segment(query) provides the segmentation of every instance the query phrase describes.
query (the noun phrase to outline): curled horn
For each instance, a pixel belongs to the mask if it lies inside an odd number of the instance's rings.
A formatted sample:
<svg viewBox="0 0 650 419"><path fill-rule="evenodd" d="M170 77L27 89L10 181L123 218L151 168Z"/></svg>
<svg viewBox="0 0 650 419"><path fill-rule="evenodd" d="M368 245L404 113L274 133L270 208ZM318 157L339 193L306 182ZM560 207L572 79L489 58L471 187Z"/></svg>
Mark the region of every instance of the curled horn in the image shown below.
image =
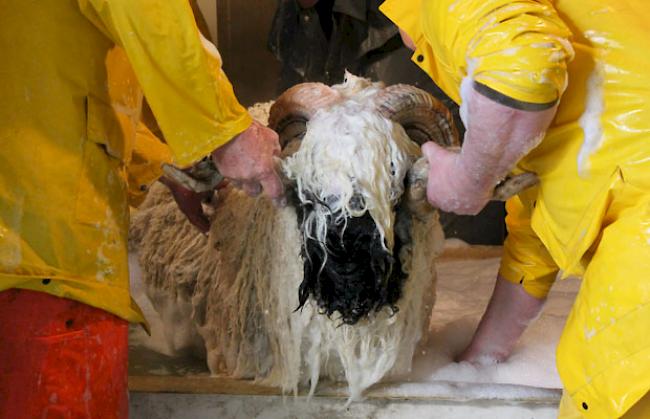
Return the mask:
<svg viewBox="0 0 650 419"><path fill-rule="evenodd" d="M460 145L459 137L449 110L442 103L426 92L413 86L397 84L384 89L377 97L377 108L383 116L400 124L412 140L421 145L428 141L433 141L442 147L458 150ZM408 173L406 194L408 206L415 215L420 216L430 213L432 209L427 202L426 191L429 163L423 156L414 163ZM523 173L518 175L507 177L496 187L493 196L493 200L504 201L525 189L538 183L538 177L532 173Z"/></svg>
<svg viewBox="0 0 650 419"><path fill-rule="evenodd" d="M278 133L283 156L294 154L299 147L300 143L306 132L309 119L321 108L329 106L340 98L340 94L323 83L302 83L287 89L273 104L269 113L268 126ZM278 173L280 173L286 191L290 192L296 185L283 173L281 160L279 158L276 164Z"/></svg>
<svg viewBox="0 0 650 419"><path fill-rule="evenodd" d="M271 107L269 117L269 127L278 133L281 148L286 154L295 151L291 144L298 144L293 139L302 139L306 130L306 123L319 107L325 106L335 100L340 95L335 91L322 83L303 83L292 87L284 92ZM164 173L168 178L186 188L199 193L212 190L224 179L210 158L206 158L200 163L187 170L183 170L170 164L163 164ZM278 158L276 162L276 168L284 184L288 189L293 185L283 174L281 168L281 162Z"/></svg>
<svg viewBox="0 0 650 419"><path fill-rule="evenodd" d="M325 107L336 101L340 97L339 93L322 83L303 83L294 86L285 91L275 102L270 110L268 126L277 132L280 138L280 144L283 150L288 146L296 139L302 139L306 131L306 126L307 122L319 108Z"/></svg>
<svg viewBox="0 0 650 419"><path fill-rule="evenodd" d="M306 123L319 108L326 106L337 100L340 94L322 83L303 83L292 87L284 92L271 107L269 117L269 127L278 133L281 148L285 154L294 152L298 143L292 140L301 139L306 131ZM170 164L163 164L164 173L168 178L186 188L199 193L213 190L224 178L219 172L210 158L206 158L198 164L187 170L183 170ZM283 174L281 168L281 161L277 160L276 165L284 186L289 188L293 185Z"/></svg>
<svg viewBox="0 0 650 419"><path fill-rule="evenodd" d="M385 117L401 125L412 140L420 145L432 140L445 148L458 148L460 144L458 132L449 111L442 103L426 92L413 86L398 84L383 89L376 98L376 105L379 112ZM421 218L425 217L432 212L433 208L427 202L426 191L428 168L428 162L424 157L416 161L408 172L406 193L406 203L413 214Z"/></svg>
<svg viewBox="0 0 650 419"><path fill-rule="evenodd" d="M402 126L411 139L421 145L428 141L433 141L444 147L460 147L459 135L449 111L443 104L428 93L413 86L398 84L385 88L377 96L376 101L378 110L384 117L392 120Z"/></svg>

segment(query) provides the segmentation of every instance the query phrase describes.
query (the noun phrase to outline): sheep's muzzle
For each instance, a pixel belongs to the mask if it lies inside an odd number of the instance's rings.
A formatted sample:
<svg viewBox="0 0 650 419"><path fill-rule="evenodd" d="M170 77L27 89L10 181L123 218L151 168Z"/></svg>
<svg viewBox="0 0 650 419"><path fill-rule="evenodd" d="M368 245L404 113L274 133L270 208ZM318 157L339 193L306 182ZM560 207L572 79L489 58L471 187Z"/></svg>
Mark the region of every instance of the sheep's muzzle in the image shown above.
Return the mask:
<svg viewBox="0 0 650 419"><path fill-rule="evenodd" d="M299 289L299 300L301 308L312 295L321 313L332 317L337 311L343 323L352 325L371 313L387 308L393 312L397 310L396 304L400 297L403 283L406 277L398 256L402 243L397 237L391 253L383 245L381 236L371 216L366 212L363 216L347 218L344 222L331 223L328 230L325 249L310 233L303 242L302 247L304 266L304 277Z"/></svg>

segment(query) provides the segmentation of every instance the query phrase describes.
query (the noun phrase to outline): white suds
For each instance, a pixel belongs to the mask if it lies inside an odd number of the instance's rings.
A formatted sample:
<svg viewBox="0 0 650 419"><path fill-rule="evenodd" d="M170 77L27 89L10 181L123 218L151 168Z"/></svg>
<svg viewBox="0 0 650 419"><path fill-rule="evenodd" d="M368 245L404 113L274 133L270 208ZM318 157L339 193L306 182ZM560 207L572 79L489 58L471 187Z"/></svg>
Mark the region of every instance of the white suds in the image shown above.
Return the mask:
<svg viewBox="0 0 650 419"><path fill-rule="evenodd" d="M612 38L611 33L600 32L593 30L584 30L584 36L591 41L592 44L599 47L610 48L622 48L622 46L619 42Z"/></svg>
<svg viewBox="0 0 650 419"><path fill-rule="evenodd" d="M214 44L206 38L199 32L200 39L204 49L207 52L213 57L217 59L221 64L222 60L222 59L218 50Z"/></svg>
<svg viewBox="0 0 650 419"><path fill-rule="evenodd" d="M470 94L473 89L474 76L474 72L478 64L476 59L467 58L467 75L463 78L461 82L460 89L461 103L459 111L460 117L465 127L469 127L469 111L468 107L469 99Z"/></svg>
<svg viewBox="0 0 650 419"><path fill-rule="evenodd" d="M587 81L587 91L585 101L585 108L583 113L579 119L579 123L584 132L584 141L578 155L577 163L579 176L587 177L589 169L589 157L599 148L603 141L603 131L601 117L604 110L603 88L604 76L602 63L596 62L595 67Z"/></svg>
<svg viewBox="0 0 650 419"><path fill-rule="evenodd" d="M403 181L410 164L420 153L418 148L408 137L401 126L380 116L367 98L369 91L374 95L375 89L366 89L327 109L321 109L308 121L308 129L298 151L286 160L284 168L289 177L297 182L297 191L301 202L314 201L314 210L305 221L305 233L315 232L315 239L325 246L327 225L343 223L345 219L352 216L357 217L368 211L377 225L385 247L390 250L393 244L394 213L392 209L403 192ZM350 156L343 160L340 156Z"/></svg>

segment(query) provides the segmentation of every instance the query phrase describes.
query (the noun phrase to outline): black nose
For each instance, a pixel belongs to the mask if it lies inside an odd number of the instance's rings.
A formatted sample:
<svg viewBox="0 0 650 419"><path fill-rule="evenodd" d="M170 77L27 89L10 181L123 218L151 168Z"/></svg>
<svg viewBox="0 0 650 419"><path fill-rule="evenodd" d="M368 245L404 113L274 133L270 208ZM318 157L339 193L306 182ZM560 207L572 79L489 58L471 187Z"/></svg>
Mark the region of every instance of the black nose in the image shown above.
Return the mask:
<svg viewBox="0 0 650 419"><path fill-rule="evenodd" d="M321 312L330 316L337 312L345 324L354 324L372 311L378 311L387 305L396 311L395 304L400 297L402 285L406 276L402 270L400 260L392 254L398 254L401 243L397 239L392 253L386 250L382 245L382 240L376 225L371 216L366 212L363 216L348 218L343 222L329 224L326 251L316 239L308 238L303 243L304 277L299 290L300 307L302 307L310 296L314 298ZM311 234L307 237L316 237Z"/></svg>

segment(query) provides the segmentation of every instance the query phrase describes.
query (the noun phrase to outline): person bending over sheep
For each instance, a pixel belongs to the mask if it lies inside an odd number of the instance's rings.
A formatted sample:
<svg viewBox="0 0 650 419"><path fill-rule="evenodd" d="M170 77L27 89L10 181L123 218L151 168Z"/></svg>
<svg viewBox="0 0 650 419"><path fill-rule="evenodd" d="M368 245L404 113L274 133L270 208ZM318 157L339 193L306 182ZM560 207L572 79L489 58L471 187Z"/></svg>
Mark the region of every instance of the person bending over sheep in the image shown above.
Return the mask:
<svg viewBox="0 0 650 419"><path fill-rule="evenodd" d="M485 0L386 0L380 9L401 28L405 43L415 51L413 59L460 107L467 131L459 154L428 143L421 148L430 163L427 197L433 206L461 214L476 214L487 203L492 189L510 170L536 172L541 183L506 202L508 234L493 296L469 346L458 357L459 361L505 360L514 350L518 337L539 313L556 276L581 275L583 283L558 346L557 367L566 391L560 406L560 417L648 417L650 413L650 340L645 337L650 326L650 232L650 150L647 145L650 122L648 55L640 53L650 45L649 10L643 2L631 0L619 2L595 0L572 2Z"/></svg>

